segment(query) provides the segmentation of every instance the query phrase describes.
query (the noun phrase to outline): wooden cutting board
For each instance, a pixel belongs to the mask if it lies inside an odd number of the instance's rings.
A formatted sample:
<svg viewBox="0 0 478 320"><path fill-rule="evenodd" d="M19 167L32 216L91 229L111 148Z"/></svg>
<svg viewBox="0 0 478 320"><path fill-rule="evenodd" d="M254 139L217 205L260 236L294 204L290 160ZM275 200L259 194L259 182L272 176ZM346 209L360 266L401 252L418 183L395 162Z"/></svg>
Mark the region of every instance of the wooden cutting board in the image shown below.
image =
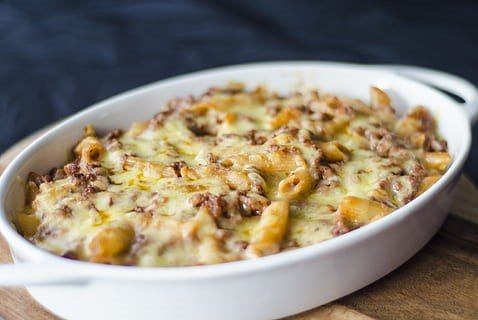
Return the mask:
<svg viewBox="0 0 478 320"><path fill-rule="evenodd" d="M329 319L334 320L399 319L478 319L478 190L466 177L462 177L459 184L454 206L452 212L439 232L420 252L402 266L390 274L365 288L329 304L289 318L289 320L308 320ZM19 288L0 289L0 319L10 320L37 319L58 319L35 302L25 289ZM0 174L7 164L37 136L42 132L39 132L22 140L0 156ZM11 263L9 250L4 240L0 236L0 263Z"/></svg>

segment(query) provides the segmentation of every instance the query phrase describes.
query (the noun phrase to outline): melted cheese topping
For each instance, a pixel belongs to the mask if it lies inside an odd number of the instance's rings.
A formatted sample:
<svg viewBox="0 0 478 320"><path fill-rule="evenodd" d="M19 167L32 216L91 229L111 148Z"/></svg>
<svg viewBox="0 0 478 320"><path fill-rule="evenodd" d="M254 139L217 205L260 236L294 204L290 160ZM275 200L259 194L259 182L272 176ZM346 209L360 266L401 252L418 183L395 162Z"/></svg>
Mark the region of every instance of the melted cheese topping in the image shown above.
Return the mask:
<svg viewBox="0 0 478 320"><path fill-rule="evenodd" d="M359 227L383 216L412 200L436 181L452 160L446 150L446 143L435 134L435 121L423 107L416 107L401 119L397 119L387 94L374 87L370 106L354 99L342 99L315 91L294 92L284 97L263 88L247 91L239 83L223 88L213 88L199 98L175 99L151 121L133 124L125 133L115 130L102 139L96 137L93 128L86 128L86 136L74 149L74 161L43 176L31 174L27 187L27 202L24 211L18 213L16 222L21 233L36 245L57 255L94 262L143 266L185 266L217 263L251 258L314 244Z"/></svg>

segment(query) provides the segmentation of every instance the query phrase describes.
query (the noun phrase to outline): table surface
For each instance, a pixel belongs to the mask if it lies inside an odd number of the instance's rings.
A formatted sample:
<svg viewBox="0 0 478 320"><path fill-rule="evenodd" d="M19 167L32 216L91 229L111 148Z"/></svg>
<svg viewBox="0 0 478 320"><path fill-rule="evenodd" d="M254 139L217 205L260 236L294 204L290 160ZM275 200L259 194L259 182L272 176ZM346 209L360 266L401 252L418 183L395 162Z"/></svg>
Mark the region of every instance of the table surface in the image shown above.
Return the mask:
<svg viewBox="0 0 478 320"><path fill-rule="evenodd" d="M452 212L436 236L418 253L406 263L388 275L372 284L352 294L321 307L289 318L289 320L305 320L328 319L336 320L389 319L478 319L478 213L478 190L466 177L462 177L459 183L454 205ZM10 320L31 319L58 319L33 300L24 288L1 288L0 293L0 319ZM16 154L26 146L36 135L32 135L21 141L0 156L0 173ZM7 263L11 262L8 246L0 236L0 262Z"/></svg>

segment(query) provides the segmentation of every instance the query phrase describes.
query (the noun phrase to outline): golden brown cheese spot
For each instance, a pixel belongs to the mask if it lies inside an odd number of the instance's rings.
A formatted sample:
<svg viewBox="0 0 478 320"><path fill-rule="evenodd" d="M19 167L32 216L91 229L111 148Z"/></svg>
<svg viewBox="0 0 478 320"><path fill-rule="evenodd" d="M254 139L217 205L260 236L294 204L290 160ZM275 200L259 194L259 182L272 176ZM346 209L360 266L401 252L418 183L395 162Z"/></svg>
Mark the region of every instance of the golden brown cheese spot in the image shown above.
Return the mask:
<svg viewBox="0 0 478 320"><path fill-rule="evenodd" d="M218 263L253 258L314 244L370 223L412 200L433 185L441 176L452 161L445 142L437 135L435 120L424 107L415 107L401 119L396 118L392 100L380 88L371 88L370 104L355 99L341 98L314 90L300 90L282 94L270 92L262 86L249 91L242 84L234 83L229 86L212 88L200 96L174 99L149 121L134 123L127 131L114 130L103 138L97 137L93 126L85 127L85 137L74 148L74 161L45 175L31 174L26 184L26 206L13 219L22 235L39 247L61 256L101 263L146 266L188 266Z"/></svg>

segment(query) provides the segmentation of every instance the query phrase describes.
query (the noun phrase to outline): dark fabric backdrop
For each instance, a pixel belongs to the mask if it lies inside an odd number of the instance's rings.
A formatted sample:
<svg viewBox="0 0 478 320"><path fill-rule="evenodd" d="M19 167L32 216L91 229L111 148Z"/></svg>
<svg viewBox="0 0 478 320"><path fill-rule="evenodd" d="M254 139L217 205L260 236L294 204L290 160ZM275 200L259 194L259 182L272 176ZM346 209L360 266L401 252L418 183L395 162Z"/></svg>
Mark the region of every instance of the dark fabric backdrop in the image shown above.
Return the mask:
<svg viewBox="0 0 478 320"><path fill-rule="evenodd" d="M412 64L439 69L460 75L478 84L478 2L461 0L434 1L289 1L139 1L7 1L0 4L0 152L19 139L53 121L64 117L106 97L143 84L181 73L222 65L264 60L305 59L316 59L371 63L395 63ZM478 152L473 151L465 169L478 181ZM475 129L475 147L478 142L478 131Z"/></svg>

